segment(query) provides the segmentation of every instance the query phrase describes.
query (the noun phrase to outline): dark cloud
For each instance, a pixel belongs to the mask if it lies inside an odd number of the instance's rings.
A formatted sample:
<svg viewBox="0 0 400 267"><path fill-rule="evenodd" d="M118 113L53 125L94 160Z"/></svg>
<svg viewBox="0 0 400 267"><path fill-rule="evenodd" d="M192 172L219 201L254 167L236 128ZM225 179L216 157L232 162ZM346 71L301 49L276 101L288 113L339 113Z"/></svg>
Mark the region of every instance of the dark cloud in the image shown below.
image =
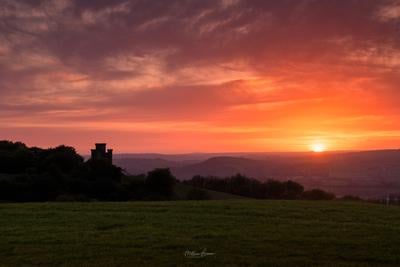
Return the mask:
<svg viewBox="0 0 400 267"><path fill-rule="evenodd" d="M68 1L42 2L29 11L24 7L29 1L17 4L11 9L12 2L8 2L7 15L3 19L10 30L16 34L24 32L41 35L34 42L40 44L46 52L58 57L65 64L89 73L101 69L104 58L112 56L129 54L140 55L168 49L176 51L167 58L168 70L173 70L191 64L203 64L230 60L234 57L249 59L259 66L261 58L271 62L272 66L283 61L317 60L321 57L332 60L344 55L350 49L391 44L397 47L395 27L387 22L378 20L376 16L378 11L387 1L341 1L167 1ZM347 38L347 43L338 44L333 41Z"/></svg>

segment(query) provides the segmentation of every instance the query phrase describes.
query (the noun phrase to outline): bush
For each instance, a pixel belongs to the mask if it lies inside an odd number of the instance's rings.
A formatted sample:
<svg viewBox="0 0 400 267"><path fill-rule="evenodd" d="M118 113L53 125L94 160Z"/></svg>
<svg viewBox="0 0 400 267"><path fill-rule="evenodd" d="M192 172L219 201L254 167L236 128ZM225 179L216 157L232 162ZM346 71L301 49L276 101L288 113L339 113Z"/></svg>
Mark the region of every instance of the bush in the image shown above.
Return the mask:
<svg viewBox="0 0 400 267"><path fill-rule="evenodd" d="M330 200L335 199L335 195L332 193L326 192L322 190L318 189L311 189L313 190L305 191L303 192L302 197L303 199L310 200Z"/></svg>
<svg viewBox="0 0 400 267"><path fill-rule="evenodd" d="M144 199L146 195L146 183L145 185L146 179L146 175L142 174L140 175L125 176L122 181L122 185L128 193L129 194L128 198L132 200L137 200Z"/></svg>
<svg viewBox="0 0 400 267"><path fill-rule="evenodd" d="M171 173L169 169L156 169L149 172L145 181L146 189L149 194L154 196L157 200L164 197L169 199L173 196L174 192L174 187L176 179Z"/></svg>

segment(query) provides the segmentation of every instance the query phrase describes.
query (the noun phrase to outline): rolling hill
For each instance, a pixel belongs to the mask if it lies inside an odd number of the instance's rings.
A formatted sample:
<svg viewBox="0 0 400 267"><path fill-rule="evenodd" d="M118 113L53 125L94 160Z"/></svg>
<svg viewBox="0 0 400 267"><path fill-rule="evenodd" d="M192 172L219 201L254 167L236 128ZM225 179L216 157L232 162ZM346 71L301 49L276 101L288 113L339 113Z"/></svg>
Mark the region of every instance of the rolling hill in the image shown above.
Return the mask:
<svg viewBox="0 0 400 267"><path fill-rule="evenodd" d="M378 150L376 151L350 152L340 152L319 154L311 153L291 153L273 154L269 153L263 154L239 154L216 156L200 161L198 157L193 159L193 155L177 157L181 160L171 160L171 157L161 158L139 158L126 156L116 159L115 163L133 174L143 173L156 168L170 168L174 175L181 180L189 179L196 175L225 177L240 173L261 180L271 178L281 180L294 180L300 182L307 188L313 188L318 187L325 190L331 191L339 195L353 194L366 198L380 198L390 194L400 194L400 150Z"/></svg>

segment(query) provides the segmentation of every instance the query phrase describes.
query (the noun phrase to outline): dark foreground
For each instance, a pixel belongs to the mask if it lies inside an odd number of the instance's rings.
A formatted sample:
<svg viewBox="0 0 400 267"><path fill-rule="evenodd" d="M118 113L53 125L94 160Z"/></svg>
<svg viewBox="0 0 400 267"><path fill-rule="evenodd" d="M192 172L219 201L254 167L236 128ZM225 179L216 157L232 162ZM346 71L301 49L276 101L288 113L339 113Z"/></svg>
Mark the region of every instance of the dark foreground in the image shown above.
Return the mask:
<svg viewBox="0 0 400 267"><path fill-rule="evenodd" d="M400 207L386 207L382 205L362 203L287 201L225 200L223 201L185 202L88 203L4 204L0 204L0 266L40 265L45 266L230 266L400 266ZM205 249L210 253L216 253L200 258L185 257L185 251L193 251L200 252Z"/></svg>

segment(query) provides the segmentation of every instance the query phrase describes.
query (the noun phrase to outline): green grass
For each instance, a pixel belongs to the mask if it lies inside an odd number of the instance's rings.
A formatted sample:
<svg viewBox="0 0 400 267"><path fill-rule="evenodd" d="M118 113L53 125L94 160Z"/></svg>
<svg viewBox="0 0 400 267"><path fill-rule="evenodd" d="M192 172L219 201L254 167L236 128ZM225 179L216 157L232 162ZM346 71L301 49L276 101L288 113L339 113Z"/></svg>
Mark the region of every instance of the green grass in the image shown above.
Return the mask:
<svg viewBox="0 0 400 267"><path fill-rule="evenodd" d="M0 266L28 266L32 265L53 266L400 266L400 208L367 203L335 202L226 200L222 201L201 201L106 203L53 203L31 204L0 204ZM185 258L184 253L187 249L199 251L205 248L216 255L198 259Z"/></svg>

